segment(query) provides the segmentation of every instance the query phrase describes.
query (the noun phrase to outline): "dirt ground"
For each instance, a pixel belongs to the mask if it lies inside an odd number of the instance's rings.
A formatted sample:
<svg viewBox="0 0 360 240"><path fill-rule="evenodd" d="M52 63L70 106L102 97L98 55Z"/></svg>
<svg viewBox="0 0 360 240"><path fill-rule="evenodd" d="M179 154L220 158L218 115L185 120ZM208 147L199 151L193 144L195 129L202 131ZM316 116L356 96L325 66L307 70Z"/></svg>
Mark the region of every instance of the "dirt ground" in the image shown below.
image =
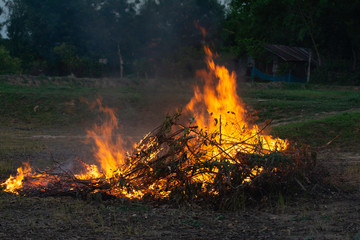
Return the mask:
<svg viewBox="0 0 360 240"><path fill-rule="evenodd" d="M5 193L0 193L0 239L144 239L360 239L360 153L346 153L334 152L326 150L318 153L318 163L327 167L333 179L341 189L330 190L325 194L301 196L293 196L291 200L269 204L261 204L236 211L215 211L194 206L188 206L176 207L159 203L129 202L123 199L104 200L99 196L89 196L89 200L69 197L43 198L23 197ZM51 165L53 159L70 165L77 156L87 161L92 161L91 146L84 143L85 137L85 132L78 129L50 129L38 131L34 129L2 129L2 132L18 132L9 136L9 141L31 142L41 149L31 153L9 153L9 157L19 163L28 159L32 165L41 168Z"/></svg>
<svg viewBox="0 0 360 240"><path fill-rule="evenodd" d="M195 206L179 208L174 208L167 205L145 204L124 204L121 200L105 201L91 199L87 201L64 197L50 198L28 198L13 196L1 196L1 212L0 239L359 239L360 214L359 195L340 196L335 195L326 199L300 199L296 203L274 208L269 207L245 209L237 212L228 212L199 209Z"/></svg>
<svg viewBox="0 0 360 240"><path fill-rule="evenodd" d="M193 205L180 207L154 202L130 202L124 199L104 199L98 195L91 195L86 199L75 197L53 197L43 198L18 196L0 191L0 239L345 239L360 240L360 152L344 152L324 149L318 153L318 164L326 167L330 174L330 180L338 186L312 195L303 195L293 196L288 200L269 203L262 203L236 211L217 211ZM93 161L91 146L84 143L86 134L85 129L72 128L42 129L34 129L3 127L1 131L2 142L24 145L24 151L9 151L5 156L15 166L19 166L21 162L28 160L34 167L43 168L58 162L70 165L78 157L88 162ZM122 129L126 139L136 142L147 131L155 128L169 109L164 108L160 100L153 102L153 107L141 110L133 115L138 116L134 121L129 121ZM178 105L184 99L177 99L169 105ZM3 180L7 176L1 176Z"/></svg>

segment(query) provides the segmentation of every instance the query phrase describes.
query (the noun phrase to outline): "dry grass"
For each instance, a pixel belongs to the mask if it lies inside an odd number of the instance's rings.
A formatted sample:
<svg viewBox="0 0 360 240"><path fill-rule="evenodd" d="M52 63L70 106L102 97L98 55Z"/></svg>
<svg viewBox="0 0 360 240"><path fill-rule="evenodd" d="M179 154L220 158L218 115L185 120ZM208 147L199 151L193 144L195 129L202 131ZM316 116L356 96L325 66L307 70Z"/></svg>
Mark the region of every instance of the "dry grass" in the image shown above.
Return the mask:
<svg viewBox="0 0 360 240"><path fill-rule="evenodd" d="M352 184L351 193L338 192L331 188L325 195L321 188L316 188L319 194L311 196L295 194L290 197L278 192L274 198L254 206L250 207L243 203L243 198L238 199L239 211L214 211L209 208L201 209L195 204L178 207L171 206L157 202L147 203L128 202L124 199L104 200L97 195L89 195L84 199L64 197L53 198L21 197L0 191L0 239L7 239L105 239L282 239L360 239L359 201L358 186ZM36 140L22 136L38 135L40 130L45 134L56 129L55 135L64 135L64 131L74 135L80 130L60 123L64 119L71 122L69 115L53 115L59 117L59 122L53 123L46 118L47 128L42 128L41 122L46 115L31 116L21 110L28 106L32 115L39 99L30 94L35 86L25 89L28 93L21 92L19 87L3 89L9 92L1 95L2 101L4 96L13 96L12 101L17 109L5 109L10 115L1 115L1 123L7 122L9 127L0 129L0 171L5 174L15 171L18 166L30 156L32 163L51 161L49 152L53 153L55 158L63 160L72 159L83 152L88 152L88 148L83 147L80 140L70 140L65 138ZM278 119L291 116L300 116L307 111L310 115L317 111L333 111L351 109L355 103L359 107L357 92L347 88L344 93L329 93L328 89L318 89L308 96L309 90L273 89L255 88L251 90L244 88L249 93L244 100L257 109L263 111L261 121L267 118ZM161 89L156 96L150 92L144 101L142 93L128 89L129 94L117 98L119 88L108 88L105 92L110 95L106 100L109 105L124 106L128 104L131 108L118 108L123 120L128 120L135 116L141 120L128 121L130 128L137 130L144 125L155 126L154 122L159 116L149 117L148 111L155 110L158 104L151 108L146 105L149 99L159 96L157 103L165 102L161 98ZM340 159L345 164L350 159L342 158L338 148L329 148L326 156L321 152L319 162L329 168L332 174L329 178L343 187L348 181L358 181L360 168L359 164L339 166L330 162ZM291 125L283 136L299 139L298 128L309 134L303 137L311 143L314 136L324 142L331 140L327 134L322 135L317 132L319 126L326 128L326 124L311 121L303 125ZM67 102L82 95L80 86L63 99L58 97L48 104L56 105L60 102ZM360 149L358 145L353 145L353 135L344 134L342 141L354 151L352 155ZM349 116L330 119L334 123L333 127L342 122L348 122ZM34 116L38 124L36 128L26 129L35 125L27 120ZM55 108L41 108L52 114ZM177 102L181 102L185 93L181 92ZM42 88L44 94L56 91ZM56 94L62 95L69 89L63 89ZM21 95L26 104L18 104ZM345 132L355 132L345 126ZM123 100L127 97L131 98L124 104ZM87 112L78 105L76 109ZM93 95L96 90L92 88L90 91ZM320 100L328 95L325 101ZM19 131L16 127L25 128ZM343 179L347 175L351 179ZM263 98L267 101L257 101ZM61 108L66 105L57 105ZM72 110L71 114L77 113Z"/></svg>

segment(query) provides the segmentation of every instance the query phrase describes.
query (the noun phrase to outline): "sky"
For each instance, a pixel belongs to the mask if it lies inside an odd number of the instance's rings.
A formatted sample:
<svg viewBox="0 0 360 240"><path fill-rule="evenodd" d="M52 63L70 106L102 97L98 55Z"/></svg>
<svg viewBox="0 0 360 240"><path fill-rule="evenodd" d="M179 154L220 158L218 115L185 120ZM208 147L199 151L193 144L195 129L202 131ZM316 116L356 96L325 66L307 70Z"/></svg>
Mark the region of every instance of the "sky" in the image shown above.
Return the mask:
<svg viewBox="0 0 360 240"><path fill-rule="evenodd" d="M0 16L0 22L6 21L5 20L6 16L6 12L5 12L1 15ZM3 37L7 36L6 35L6 28L3 28L1 32L0 32ZM1 0L0 2L0 7L3 8L4 6L4 4Z"/></svg>

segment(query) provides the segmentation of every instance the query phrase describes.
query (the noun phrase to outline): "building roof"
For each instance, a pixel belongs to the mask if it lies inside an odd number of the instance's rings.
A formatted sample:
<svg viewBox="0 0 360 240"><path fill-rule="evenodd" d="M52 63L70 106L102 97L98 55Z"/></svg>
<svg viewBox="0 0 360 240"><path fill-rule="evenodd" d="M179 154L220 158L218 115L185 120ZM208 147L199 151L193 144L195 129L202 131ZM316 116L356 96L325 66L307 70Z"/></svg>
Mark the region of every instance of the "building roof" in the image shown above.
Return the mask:
<svg viewBox="0 0 360 240"><path fill-rule="evenodd" d="M293 47L282 45L267 44L263 47L269 51L283 59L285 61L289 61L308 62L309 60L309 55L311 51L311 49L298 47ZM312 59L312 62L314 62L314 59Z"/></svg>

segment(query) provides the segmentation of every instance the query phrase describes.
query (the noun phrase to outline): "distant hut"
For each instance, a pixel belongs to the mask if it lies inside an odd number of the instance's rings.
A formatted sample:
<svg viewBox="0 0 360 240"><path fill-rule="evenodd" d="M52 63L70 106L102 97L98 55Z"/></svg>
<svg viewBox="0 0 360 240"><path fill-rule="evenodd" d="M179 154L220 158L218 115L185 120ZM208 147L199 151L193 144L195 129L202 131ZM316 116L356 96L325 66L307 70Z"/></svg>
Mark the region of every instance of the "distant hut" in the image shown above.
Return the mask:
<svg viewBox="0 0 360 240"><path fill-rule="evenodd" d="M311 49L304 48L300 47L293 47L282 45L267 44L263 46L265 50L264 56L260 59L252 59L251 66L251 76L253 80L255 76L265 80L276 81L299 82L308 82L310 78L311 63L316 63L312 57L312 53Z"/></svg>

